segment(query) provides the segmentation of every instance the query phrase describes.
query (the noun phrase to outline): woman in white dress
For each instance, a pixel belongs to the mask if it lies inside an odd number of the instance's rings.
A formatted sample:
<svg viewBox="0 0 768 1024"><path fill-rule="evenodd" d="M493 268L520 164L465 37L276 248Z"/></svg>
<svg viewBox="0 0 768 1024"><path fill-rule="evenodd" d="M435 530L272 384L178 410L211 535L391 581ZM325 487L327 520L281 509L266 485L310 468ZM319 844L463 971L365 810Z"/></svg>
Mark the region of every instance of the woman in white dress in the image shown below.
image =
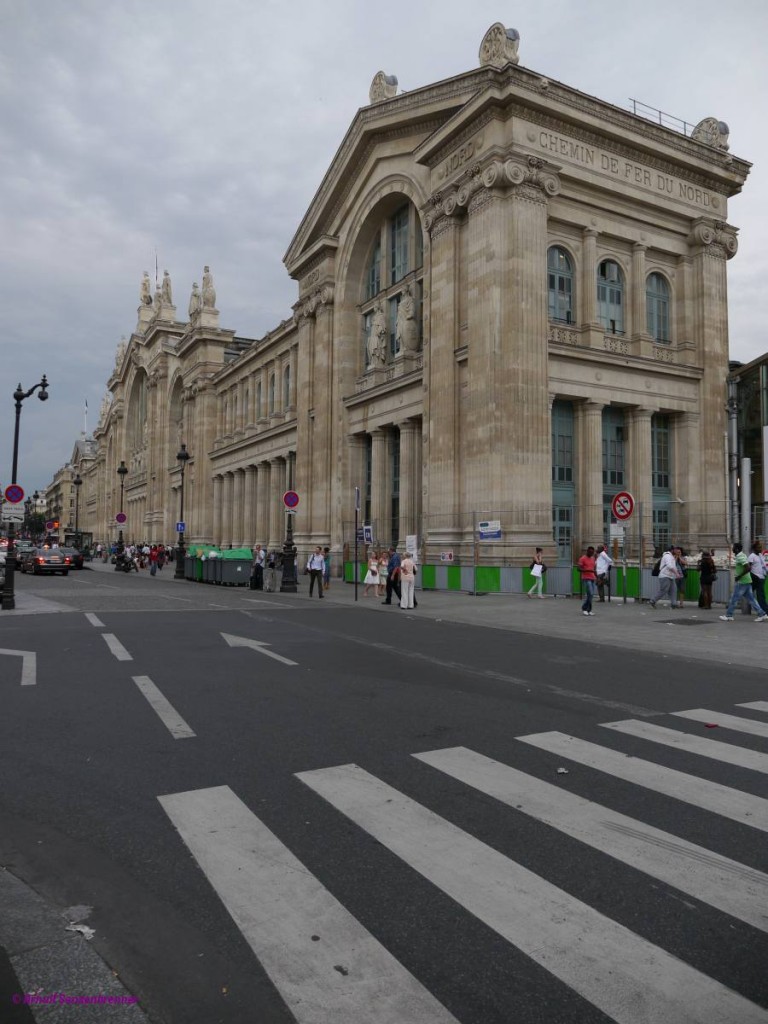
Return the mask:
<svg viewBox="0 0 768 1024"><path fill-rule="evenodd" d="M376 596L379 583L379 574L378 570L379 560L378 554L373 550L368 557L368 567L364 582L365 587L363 597L370 596L371 587L373 587L373 596Z"/></svg>
<svg viewBox="0 0 768 1024"><path fill-rule="evenodd" d="M382 552L380 556L378 564L379 576L378 597L385 597L385 592L388 573L388 560L386 552Z"/></svg>

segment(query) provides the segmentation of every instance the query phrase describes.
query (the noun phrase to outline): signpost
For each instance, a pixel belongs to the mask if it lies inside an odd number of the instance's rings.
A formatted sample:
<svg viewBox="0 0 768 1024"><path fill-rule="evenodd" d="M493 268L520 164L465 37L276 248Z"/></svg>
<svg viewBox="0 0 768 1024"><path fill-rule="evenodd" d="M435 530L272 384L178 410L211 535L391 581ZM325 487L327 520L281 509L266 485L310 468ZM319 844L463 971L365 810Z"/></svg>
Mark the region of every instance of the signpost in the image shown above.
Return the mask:
<svg viewBox="0 0 768 1024"><path fill-rule="evenodd" d="M176 524L176 532L180 534L185 532L186 528L186 524L182 521L178 521Z"/></svg>
<svg viewBox="0 0 768 1024"><path fill-rule="evenodd" d="M294 510L298 505L300 500L297 492L291 490L284 492L283 499L284 505L287 510Z"/></svg>
<svg viewBox="0 0 768 1024"><path fill-rule="evenodd" d="M12 484L5 488L4 494L7 501L13 504L16 504L22 501L24 497L24 491L22 487L17 484Z"/></svg>
<svg viewBox="0 0 768 1024"><path fill-rule="evenodd" d="M490 521L480 521L478 524L478 540L490 540L501 539L501 522L498 520L492 520Z"/></svg>
<svg viewBox="0 0 768 1024"><path fill-rule="evenodd" d="M613 496L611 506L612 514L619 523L625 523L632 517L634 510L635 504L633 495L627 491L622 491ZM623 544L623 603L626 604L627 596L627 563L626 544ZM621 526L622 534L625 527Z"/></svg>
<svg viewBox="0 0 768 1024"><path fill-rule="evenodd" d="M634 499L631 493L626 491L622 491L613 496L611 505L612 513L616 519L622 522L629 520L634 512Z"/></svg>

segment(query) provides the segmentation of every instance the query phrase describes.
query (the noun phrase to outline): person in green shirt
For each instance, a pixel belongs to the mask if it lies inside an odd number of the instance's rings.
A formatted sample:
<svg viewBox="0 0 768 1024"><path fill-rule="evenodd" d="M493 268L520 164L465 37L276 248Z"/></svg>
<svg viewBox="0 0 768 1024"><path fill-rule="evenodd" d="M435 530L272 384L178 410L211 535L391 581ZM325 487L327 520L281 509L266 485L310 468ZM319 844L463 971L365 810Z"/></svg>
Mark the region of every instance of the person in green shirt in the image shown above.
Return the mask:
<svg viewBox="0 0 768 1024"><path fill-rule="evenodd" d="M737 542L733 546L733 552L735 556L734 572L735 576L735 586L725 613L718 618L724 621L733 621L733 614L737 605L742 599L746 599L757 615L756 622L768 621L768 616L763 611L756 599L751 586L752 582L750 568L748 561L741 544Z"/></svg>

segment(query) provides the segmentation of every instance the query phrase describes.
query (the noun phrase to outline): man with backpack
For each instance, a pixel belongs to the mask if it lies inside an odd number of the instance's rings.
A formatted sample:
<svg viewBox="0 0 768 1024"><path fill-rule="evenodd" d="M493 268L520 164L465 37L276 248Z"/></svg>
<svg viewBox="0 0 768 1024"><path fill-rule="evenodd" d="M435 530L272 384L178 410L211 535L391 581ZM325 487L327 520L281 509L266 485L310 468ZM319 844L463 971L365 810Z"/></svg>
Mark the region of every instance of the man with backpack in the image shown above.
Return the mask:
<svg viewBox="0 0 768 1024"><path fill-rule="evenodd" d="M658 576L659 580L659 590L649 603L651 608L655 608L658 601L668 599L672 608L676 606L677 580L681 574L678 565L678 560L682 552L678 545L674 545L662 555L659 564Z"/></svg>

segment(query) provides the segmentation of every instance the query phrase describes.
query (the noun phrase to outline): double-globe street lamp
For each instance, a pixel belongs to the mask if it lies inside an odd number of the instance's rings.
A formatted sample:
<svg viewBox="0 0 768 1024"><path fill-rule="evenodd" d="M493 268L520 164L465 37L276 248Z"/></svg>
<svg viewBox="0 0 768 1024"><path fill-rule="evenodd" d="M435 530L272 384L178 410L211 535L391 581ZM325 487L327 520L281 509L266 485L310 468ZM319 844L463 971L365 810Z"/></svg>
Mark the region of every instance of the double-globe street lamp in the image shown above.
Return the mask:
<svg viewBox="0 0 768 1024"><path fill-rule="evenodd" d="M181 444L180 449L176 456L180 469L180 508L176 557L176 567L173 579L184 579L185 573L185 568L184 564L186 552L185 546L184 517L184 477L186 464L190 457L185 444Z"/></svg>
<svg viewBox="0 0 768 1024"><path fill-rule="evenodd" d="M20 383L13 394L15 405L15 423L12 462L12 484L17 485L19 432L22 402L39 389L38 396L39 400L44 401L48 398L48 386L47 377L43 375L40 382L25 392ZM3 610L13 610L15 606L14 580L15 570L15 525L12 518L9 523L5 579L0 605Z"/></svg>
<svg viewBox="0 0 768 1024"><path fill-rule="evenodd" d="M124 553L124 542L122 525L123 521L124 483L125 477L128 472L128 468L122 459L116 471L120 479L120 528L117 549L118 554Z"/></svg>
<svg viewBox="0 0 768 1024"><path fill-rule="evenodd" d="M80 551L79 534L79 491L83 481L78 472L73 480L73 484L75 488L75 537L74 546L76 550Z"/></svg>

